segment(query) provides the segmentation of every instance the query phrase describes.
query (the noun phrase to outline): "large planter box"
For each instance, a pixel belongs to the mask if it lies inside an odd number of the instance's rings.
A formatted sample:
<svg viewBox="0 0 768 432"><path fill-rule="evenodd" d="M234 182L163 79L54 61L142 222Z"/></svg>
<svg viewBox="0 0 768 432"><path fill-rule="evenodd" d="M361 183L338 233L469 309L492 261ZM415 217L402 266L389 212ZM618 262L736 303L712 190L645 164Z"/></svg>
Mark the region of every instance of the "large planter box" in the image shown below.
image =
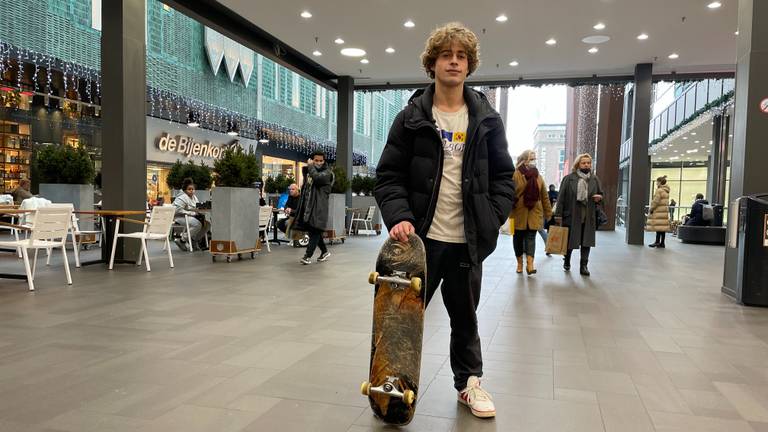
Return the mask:
<svg viewBox="0 0 768 432"><path fill-rule="evenodd" d="M333 238L339 238L346 235L346 194L329 194L329 207L328 224L326 228L328 237Z"/></svg>
<svg viewBox="0 0 768 432"><path fill-rule="evenodd" d="M212 229L212 236L211 253L236 253L240 251L251 251L256 249L258 238L259 193L257 189L249 188L218 187L213 190L211 215Z"/></svg>
<svg viewBox="0 0 768 432"><path fill-rule="evenodd" d="M53 203L69 203L73 204L75 211L94 211L94 189L93 185L85 184L55 184L43 183L39 185L39 195L49 200ZM93 219L89 217L87 218L82 218L78 225L81 230L93 230Z"/></svg>
<svg viewBox="0 0 768 432"><path fill-rule="evenodd" d="M376 211L373 218L373 228L379 235L382 229L381 215L374 196L352 196L352 203L351 207L358 209L367 209L371 206L376 206ZM364 229L362 224L359 224L360 230ZM352 214L348 215L348 219L351 219L351 215ZM359 217L365 217L365 214L364 214Z"/></svg>

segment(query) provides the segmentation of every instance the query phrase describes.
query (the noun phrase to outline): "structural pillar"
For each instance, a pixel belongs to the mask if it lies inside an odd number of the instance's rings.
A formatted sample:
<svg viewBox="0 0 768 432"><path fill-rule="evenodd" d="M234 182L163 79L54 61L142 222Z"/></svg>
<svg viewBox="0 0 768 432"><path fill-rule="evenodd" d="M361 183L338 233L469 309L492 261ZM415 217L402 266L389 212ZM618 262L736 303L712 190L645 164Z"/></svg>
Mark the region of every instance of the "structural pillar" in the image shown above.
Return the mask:
<svg viewBox="0 0 768 432"><path fill-rule="evenodd" d="M615 231L616 207L617 193L619 178L619 161L622 133L624 95L623 86L602 85L600 89L600 101L599 105L597 137L595 156L596 163L595 171L601 181L605 196L604 208L608 217L608 223L600 229Z"/></svg>
<svg viewBox="0 0 768 432"><path fill-rule="evenodd" d="M632 139L629 166L629 184L626 240L628 244L637 245L644 245L645 207L649 200L650 177L650 159L648 153L648 144L652 94L652 64L637 64L635 70Z"/></svg>
<svg viewBox="0 0 768 432"><path fill-rule="evenodd" d="M765 144L765 140L768 135L768 113L761 110L761 106L768 97L768 82L765 78L768 74L768 3L764 0L739 0L736 84L734 108L734 126L731 156L730 207L738 197L759 193L768 192L768 171L765 164L768 159L768 148ZM726 247L723 292L733 295L737 284L737 277L744 265L743 258L739 256L738 249ZM738 221L728 217L728 233L737 228Z"/></svg>
<svg viewBox="0 0 768 432"><path fill-rule="evenodd" d="M102 70L102 129L103 163L102 168L103 208L109 210L145 210L146 200L146 63L145 31L146 25L145 0L113 0L109 6L102 8L101 66ZM139 250L138 242L129 242L125 245L121 242L117 247L116 259L136 259Z"/></svg>
<svg viewBox="0 0 768 432"><path fill-rule="evenodd" d="M721 189L721 183L725 183L725 177L720 178L721 169L721 164L724 164L727 156L724 152L724 144L722 141L723 138L721 134L722 130L723 115L717 115L713 117L712 126L712 152L709 158L708 181L706 198L713 204L722 204L723 196L718 194Z"/></svg>
<svg viewBox="0 0 768 432"><path fill-rule="evenodd" d="M336 165L342 167L350 180L352 178L353 160L354 114L354 78L349 76L342 76L338 77L337 129L336 160ZM347 206L351 205L351 190L346 193L346 202Z"/></svg>
<svg viewBox="0 0 768 432"><path fill-rule="evenodd" d="M508 114L509 96L509 87L500 87L499 112L503 123L506 127Z"/></svg>

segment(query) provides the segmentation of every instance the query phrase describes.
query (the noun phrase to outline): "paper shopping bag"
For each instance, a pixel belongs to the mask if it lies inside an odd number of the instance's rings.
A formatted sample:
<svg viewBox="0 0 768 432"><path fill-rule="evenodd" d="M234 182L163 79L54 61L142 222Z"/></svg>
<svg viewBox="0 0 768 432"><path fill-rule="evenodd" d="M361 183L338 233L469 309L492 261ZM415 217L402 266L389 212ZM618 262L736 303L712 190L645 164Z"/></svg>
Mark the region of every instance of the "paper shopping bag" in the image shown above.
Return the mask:
<svg viewBox="0 0 768 432"><path fill-rule="evenodd" d="M551 254L562 255L566 255L568 250L568 241L569 231L568 227L564 227L556 225L551 225L549 229L547 242L546 243L546 252Z"/></svg>
<svg viewBox="0 0 768 432"><path fill-rule="evenodd" d="M500 228L500 233L506 235L513 235L514 231L514 219L510 217L505 221L505 223Z"/></svg>

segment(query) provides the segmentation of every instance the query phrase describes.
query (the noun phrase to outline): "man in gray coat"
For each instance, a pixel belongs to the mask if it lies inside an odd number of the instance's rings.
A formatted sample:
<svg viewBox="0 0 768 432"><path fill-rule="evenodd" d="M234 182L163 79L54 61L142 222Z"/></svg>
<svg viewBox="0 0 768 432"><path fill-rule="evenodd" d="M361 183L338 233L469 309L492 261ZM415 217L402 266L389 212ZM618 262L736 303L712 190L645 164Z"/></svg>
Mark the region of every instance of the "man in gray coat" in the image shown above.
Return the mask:
<svg viewBox="0 0 768 432"><path fill-rule="evenodd" d="M327 226L329 207L329 197L334 180L334 175L325 161L325 154L321 151L315 151L307 162L308 163L304 187L301 200L305 201L299 205L299 222L309 234L309 242L304 257L299 261L305 265L311 264L311 258L316 248L320 248L321 254L317 261L324 262L331 256L322 237L324 231Z"/></svg>

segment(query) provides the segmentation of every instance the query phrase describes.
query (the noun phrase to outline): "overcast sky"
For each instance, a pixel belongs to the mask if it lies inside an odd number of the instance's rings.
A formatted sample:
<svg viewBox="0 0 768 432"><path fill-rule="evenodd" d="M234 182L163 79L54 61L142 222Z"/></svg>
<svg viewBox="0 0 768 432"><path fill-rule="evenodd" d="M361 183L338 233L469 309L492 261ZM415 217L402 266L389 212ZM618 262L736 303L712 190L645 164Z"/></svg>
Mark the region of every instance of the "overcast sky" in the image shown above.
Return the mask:
<svg viewBox="0 0 768 432"><path fill-rule="evenodd" d="M524 150L533 148L533 132L538 124L547 123L566 123L566 85L557 86L529 87L520 87L513 89L509 89L509 108L506 129L510 152L514 157Z"/></svg>

